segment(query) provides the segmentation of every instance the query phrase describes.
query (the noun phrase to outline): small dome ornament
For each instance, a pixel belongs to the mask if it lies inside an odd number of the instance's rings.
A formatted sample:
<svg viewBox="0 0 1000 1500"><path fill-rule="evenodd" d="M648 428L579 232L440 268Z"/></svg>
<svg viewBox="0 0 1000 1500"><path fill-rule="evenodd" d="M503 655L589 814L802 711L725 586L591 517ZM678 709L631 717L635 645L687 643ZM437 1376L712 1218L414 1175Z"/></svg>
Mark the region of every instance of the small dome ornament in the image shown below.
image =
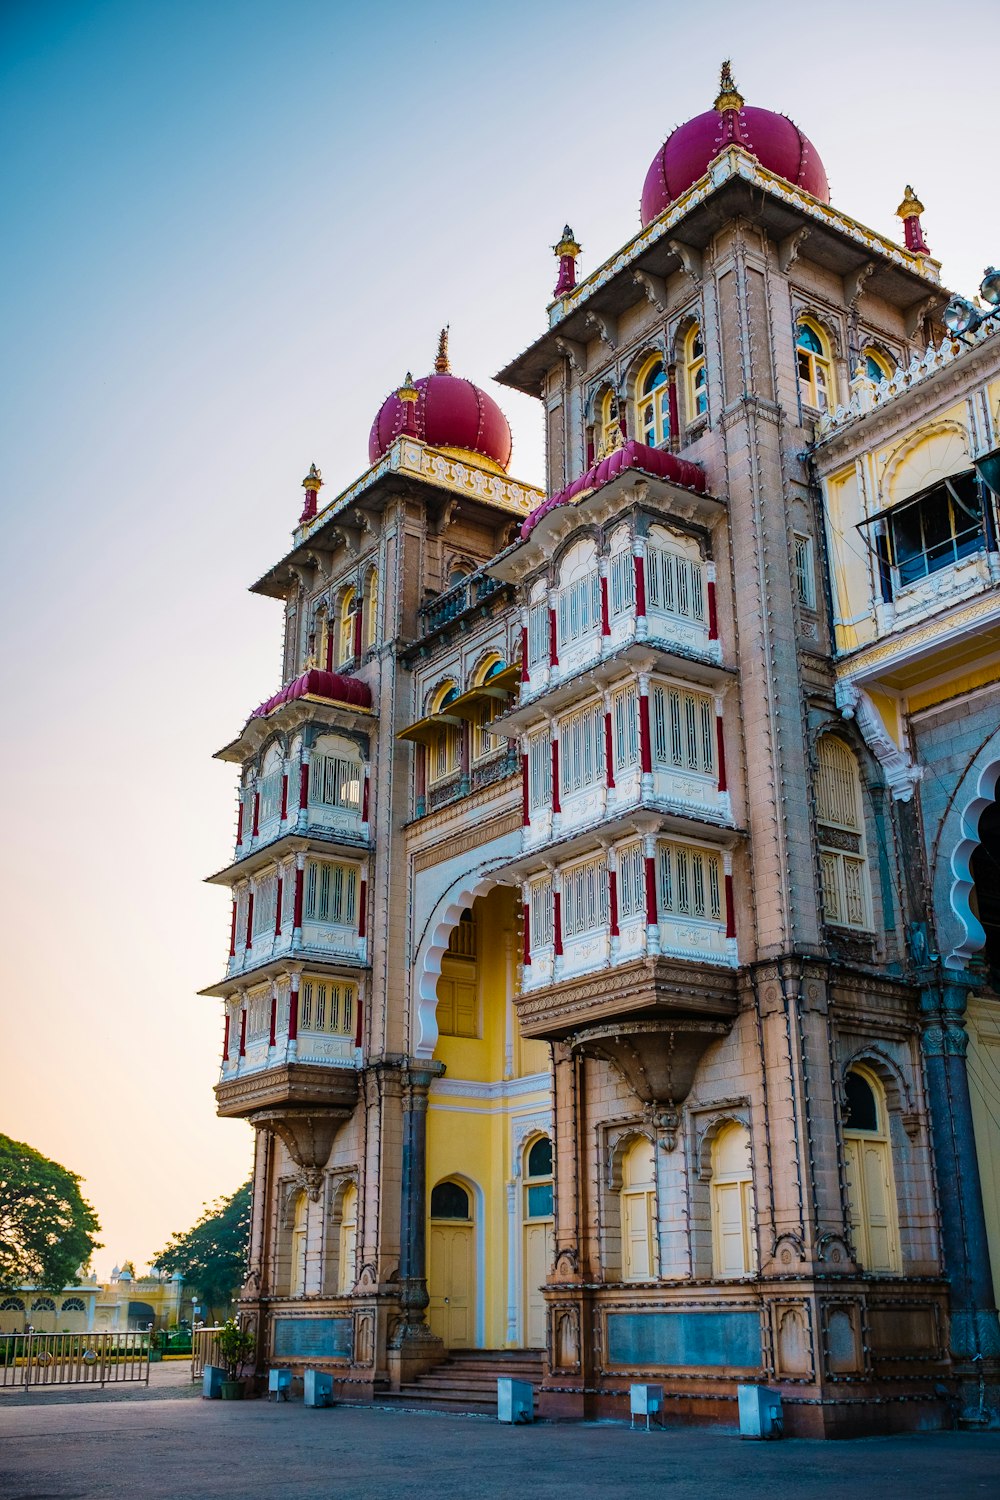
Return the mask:
<svg viewBox="0 0 1000 1500"><path fill-rule="evenodd" d="M446 325L440 332L438 348L434 366L436 374L450 374L451 370L448 349L448 342L450 325Z"/></svg>
<svg viewBox="0 0 1000 1500"><path fill-rule="evenodd" d="M299 519L300 525L315 517L317 510L318 491L324 484L321 472L313 462L309 471L302 482L302 486L305 491L305 499L303 509Z"/></svg>
<svg viewBox="0 0 1000 1500"><path fill-rule="evenodd" d="M571 227L567 224L558 243L552 247L555 255L559 258L559 273L553 295L557 298L566 294L576 286L576 276L575 261L581 250L580 244L576 241Z"/></svg>
<svg viewBox="0 0 1000 1500"><path fill-rule="evenodd" d="M510 459L512 442L509 424L495 401L472 382L452 373L448 348L449 329L447 325L441 331L432 373L415 379L408 371L405 381L386 398L375 417L369 437L369 463L376 464L398 438L409 437L439 449L463 451L489 461L505 473Z"/></svg>
<svg viewBox="0 0 1000 1500"><path fill-rule="evenodd" d="M729 58L722 63L720 73L720 85L719 92L714 102L714 108L719 114L734 110L741 110L744 106L745 100L736 87L731 70L731 63Z"/></svg>

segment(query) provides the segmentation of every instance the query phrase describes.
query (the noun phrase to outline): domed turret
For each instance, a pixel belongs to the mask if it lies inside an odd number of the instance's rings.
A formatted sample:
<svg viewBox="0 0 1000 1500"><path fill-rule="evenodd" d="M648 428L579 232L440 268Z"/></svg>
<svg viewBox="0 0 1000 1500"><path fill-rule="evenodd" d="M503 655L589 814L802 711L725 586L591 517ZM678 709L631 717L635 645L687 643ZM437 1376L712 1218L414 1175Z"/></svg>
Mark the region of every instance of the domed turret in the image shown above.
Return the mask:
<svg viewBox="0 0 1000 1500"><path fill-rule="evenodd" d="M650 163L643 189L641 205L642 224L648 225L705 174L711 161L729 145L738 145L755 157L765 169L800 187L820 201L829 202L829 189L825 169L816 149L798 127L784 115L745 104L734 83L728 60L722 67L719 92L713 109L697 116L675 129Z"/></svg>
<svg viewBox="0 0 1000 1500"><path fill-rule="evenodd" d="M441 333L434 372L411 383L409 375L405 385L386 399L375 418L369 438L369 461L374 464L401 434L412 435L436 447L462 450L487 458L506 471L511 456L512 440L509 424L496 402L473 382L452 375L448 355L448 328Z"/></svg>

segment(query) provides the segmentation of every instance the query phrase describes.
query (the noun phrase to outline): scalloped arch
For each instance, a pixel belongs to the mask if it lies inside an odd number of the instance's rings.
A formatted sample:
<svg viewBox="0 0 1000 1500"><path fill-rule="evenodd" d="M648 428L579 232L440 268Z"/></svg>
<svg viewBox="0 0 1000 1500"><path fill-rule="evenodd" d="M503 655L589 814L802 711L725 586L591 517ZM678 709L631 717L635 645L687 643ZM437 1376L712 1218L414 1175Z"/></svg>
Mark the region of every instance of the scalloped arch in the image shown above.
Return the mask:
<svg viewBox="0 0 1000 1500"><path fill-rule="evenodd" d="M981 951L986 941L985 931L971 908L971 896L974 885L971 869L971 858L980 843L978 825L983 813L997 798L997 787L1000 780L1000 757L989 762L979 775L975 792L962 812L960 823L962 835L952 854L951 867L954 878L950 893L951 907L966 931L964 937L944 958L945 967L961 969L967 961Z"/></svg>
<svg viewBox="0 0 1000 1500"><path fill-rule="evenodd" d="M968 431L963 424L952 421L941 421L923 427L908 437L891 452L884 465L880 481L880 493L885 503L896 503L942 479L968 466L970 448ZM922 463L913 461L922 448L927 450ZM912 472L905 484L900 484L900 477L909 468ZM936 439L951 439L943 445Z"/></svg>
<svg viewBox="0 0 1000 1500"><path fill-rule="evenodd" d="M499 857L481 870L478 879L472 878L472 872L458 878L441 898L427 922L418 950L414 970L418 977L414 990L413 1007L414 1055L419 1058L433 1058L439 1035L436 1017L438 980L441 972L441 960L448 947L450 937L464 910L471 907L477 897L484 896L499 883L493 877L493 871L508 860L509 855Z"/></svg>

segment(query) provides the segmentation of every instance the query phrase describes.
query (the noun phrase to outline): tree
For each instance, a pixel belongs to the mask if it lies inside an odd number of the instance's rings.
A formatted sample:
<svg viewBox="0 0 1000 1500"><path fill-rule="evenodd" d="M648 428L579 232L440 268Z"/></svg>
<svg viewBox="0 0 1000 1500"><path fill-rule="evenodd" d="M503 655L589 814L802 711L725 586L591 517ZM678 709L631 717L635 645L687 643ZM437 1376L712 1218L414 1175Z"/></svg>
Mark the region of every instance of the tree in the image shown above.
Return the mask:
<svg viewBox="0 0 1000 1500"><path fill-rule="evenodd" d="M95 1236L101 1230L95 1211L80 1194L80 1177L24 1143L0 1134L0 1290L13 1290L25 1284L57 1292L75 1281L79 1268L87 1265L94 1250L101 1247Z"/></svg>
<svg viewBox="0 0 1000 1500"><path fill-rule="evenodd" d="M175 1233L155 1258L160 1271L181 1274L188 1285L211 1310L227 1310L244 1280L250 1229L250 1184L249 1180L231 1196L219 1198L214 1204L206 1205L204 1214L189 1231Z"/></svg>

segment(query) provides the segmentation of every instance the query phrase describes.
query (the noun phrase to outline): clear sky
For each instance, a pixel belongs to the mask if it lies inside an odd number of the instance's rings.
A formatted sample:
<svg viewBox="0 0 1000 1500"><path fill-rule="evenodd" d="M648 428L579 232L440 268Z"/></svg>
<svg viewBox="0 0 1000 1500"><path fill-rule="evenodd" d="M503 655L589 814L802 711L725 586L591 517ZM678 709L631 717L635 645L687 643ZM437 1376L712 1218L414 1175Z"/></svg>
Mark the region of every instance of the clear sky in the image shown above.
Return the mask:
<svg viewBox="0 0 1000 1500"><path fill-rule="evenodd" d="M228 896L200 881L228 859L235 825L234 770L210 758L279 682L279 607L244 590L287 546L309 462L320 464L332 495L365 467L370 419L390 387L430 369L438 327L450 320L453 366L496 394L515 427L513 473L542 479L541 426L531 401L490 385L489 376L540 332L556 269L550 248L567 220L585 247L580 269L590 270L635 232L644 170L671 127L712 104L724 55L748 101L791 114L822 153L836 206L898 238L894 211L909 181L926 204L925 230L950 284L970 295L1000 248L992 62L996 6L970 1L798 8L776 3L610 7L583 0L472 6L465 1L201 0L5 1L0 10L2 391L0 395L2 838L6 917L0 1043L0 1128L80 1172L105 1228L99 1271L130 1255L139 1263L248 1172L253 1132L215 1118L212 1095L223 1033L219 1005L195 992L221 976L228 944Z"/></svg>

